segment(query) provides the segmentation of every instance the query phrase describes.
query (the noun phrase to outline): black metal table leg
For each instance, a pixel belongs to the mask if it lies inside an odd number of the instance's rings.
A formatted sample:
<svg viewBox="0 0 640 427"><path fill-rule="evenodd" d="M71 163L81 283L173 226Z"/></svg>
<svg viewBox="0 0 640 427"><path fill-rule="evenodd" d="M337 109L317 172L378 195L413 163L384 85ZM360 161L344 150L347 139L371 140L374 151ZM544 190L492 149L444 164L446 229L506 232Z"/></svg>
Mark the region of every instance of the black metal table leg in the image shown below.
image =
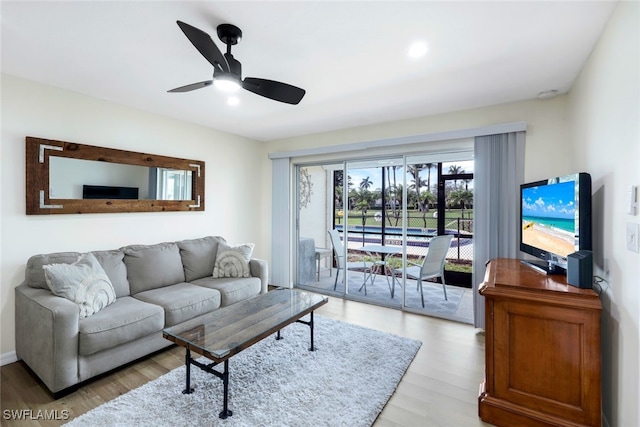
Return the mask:
<svg viewBox="0 0 640 427"><path fill-rule="evenodd" d="M311 345L309 350L311 351L315 351L314 344L314 314L313 310L310 314L310 320L309 324L310 330L310 337Z"/></svg>
<svg viewBox="0 0 640 427"><path fill-rule="evenodd" d="M228 394L229 378L228 359L224 361L224 372L222 375L224 393L223 400L223 411L219 413L219 418L224 419L230 416L234 413L228 409Z"/></svg>
<svg viewBox="0 0 640 427"><path fill-rule="evenodd" d="M229 359L224 360L224 372L220 372L214 369L214 367L223 361L207 364L200 362L191 358L190 350L186 348L185 358L186 372L186 386L182 393L185 394L190 394L195 390L191 387L190 376L191 365L194 365L205 371L218 377L223 380L223 409L219 414L219 418L225 419L233 415L233 412L228 408L229 398ZM306 321L299 319L295 321L301 323L308 325L310 328L310 346L309 351L315 351L314 338L314 312L310 311L310 320ZM282 339L281 330L278 329L276 339Z"/></svg>
<svg viewBox="0 0 640 427"><path fill-rule="evenodd" d="M193 392L193 388L190 387L190 370L191 362L190 351L187 347L186 352L185 360L186 370L186 387L183 391L182 393L185 394L190 394Z"/></svg>
<svg viewBox="0 0 640 427"><path fill-rule="evenodd" d="M309 321L305 321L300 319L295 321L298 323L301 323L306 325L310 327L310 337L311 345L309 349L309 351L315 351L314 340L314 313L312 310L310 313L310 319Z"/></svg>

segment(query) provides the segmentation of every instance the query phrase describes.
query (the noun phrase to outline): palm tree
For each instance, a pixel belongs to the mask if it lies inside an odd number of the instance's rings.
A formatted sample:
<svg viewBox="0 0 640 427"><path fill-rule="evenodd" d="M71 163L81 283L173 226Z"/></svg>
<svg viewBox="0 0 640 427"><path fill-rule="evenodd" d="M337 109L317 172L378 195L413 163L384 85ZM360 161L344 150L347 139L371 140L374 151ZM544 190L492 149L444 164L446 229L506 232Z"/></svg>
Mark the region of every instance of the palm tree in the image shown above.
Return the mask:
<svg viewBox="0 0 640 427"><path fill-rule="evenodd" d="M360 184L360 188L366 190L368 190L373 184L373 182L369 179L368 175L365 179L364 177Z"/></svg>
<svg viewBox="0 0 640 427"><path fill-rule="evenodd" d="M429 207L431 203L435 203L437 201L435 195L429 191L426 191L422 196L422 203L425 207L422 214L423 223L423 227L427 229L427 214L429 210Z"/></svg>
<svg viewBox="0 0 640 427"><path fill-rule="evenodd" d="M395 218L397 224L399 218L398 205L398 198L396 190L397 186L396 184L397 180L396 174L397 172L397 165L391 166L386 166L387 174L387 192L386 196L389 203L385 203L385 199L383 197L383 209L388 212L387 205L391 206L391 215L388 214L386 215L389 221L389 225L391 225L391 217ZM393 170L393 185L391 182L391 170Z"/></svg>
<svg viewBox="0 0 640 427"><path fill-rule="evenodd" d="M464 169L460 166L455 165L451 165L449 168L448 173L451 175L456 175L464 173ZM457 190L457 179L454 179L454 186Z"/></svg>
<svg viewBox="0 0 640 427"><path fill-rule="evenodd" d="M464 179L463 181L465 185L465 190L468 190L468 184L474 180L470 179Z"/></svg>
<svg viewBox="0 0 640 427"><path fill-rule="evenodd" d="M361 211L362 215L363 237L364 237L365 230L364 228L366 224L367 218L366 216L369 205L368 201L364 200L360 200L356 205L356 209ZM364 238L363 240L363 246L364 244Z"/></svg>
<svg viewBox="0 0 640 427"><path fill-rule="evenodd" d="M336 186L334 189L336 207L340 209L343 208L343 187L341 186Z"/></svg>
<svg viewBox="0 0 640 427"><path fill-rule="evenodd" d="M359 188L361 189L353 190L352 195L355 200L356 207L361 204L366 202L367 208L370 207L372 200L372 193L364 188Z"/></svg>
<svg viewBox="0 0 640 427"><path fill-rule="evenodd" d="M387 191L389 199L391 203L389 203L392 207L392 215L387 214L389 225L393 225L397 226L400 218L400 205L403 198L403 188L402 184L398 184L390 187ZM395 224L391 223L393 218L395 220Z"/></svg>
<svg viewBox="0 0 640 427"><path fill-rule="evenodd" d="M451 192L448 197L448 200L451 205L457 205L461 207L461 215L464 219L464 213L465 207L471 206L473 203L473 194L470 190L461 189L457 190Z"/></svg>
<svg viewBox="0 0 640 427"><path fill-rule="evenodd" d="M432 192L428 191L426 191L423 195L423 202L427 208L432 204L437 202L437 198L436 197Z"/></svg>
<svg viewBox="0 0 640 427"><path fill-rule="evenodd" d="M356 203L356 209L362 211L365 215L369 207L369 204L367 200L360 200L360 201Z"/></svg>
<svg viewBox="0 0 640 427"><path fill-rule="evenodd" d="M412 183L411 187L415 189L417 194L418 204L418 208L422 213L424 210L424 206L422 203L420 190L423 185L425 181L420 179L420 172L425 169L425 164L416 164L408 166L408 172L412 177Z"/></svg>
<svg viewBox="0 0 640 427"><path fill-rule="evenodd" d="M336 170L333 175L334 179L334 209L340 210L344 209L344 186L343 188L344 182L344 174L342 170ZM340 216L337 217L337 222L340 223ZM338 211L334 212L337 216Z"/></svg>
<svg viewBox="0 0 640 427"><path fill-rule="evenodd" d="M427 181L427 190L430 191L431 191L430 179L431 177L431 169L433 168L434 164L432 163L427 163L426 166L428 172Z"/></svg>

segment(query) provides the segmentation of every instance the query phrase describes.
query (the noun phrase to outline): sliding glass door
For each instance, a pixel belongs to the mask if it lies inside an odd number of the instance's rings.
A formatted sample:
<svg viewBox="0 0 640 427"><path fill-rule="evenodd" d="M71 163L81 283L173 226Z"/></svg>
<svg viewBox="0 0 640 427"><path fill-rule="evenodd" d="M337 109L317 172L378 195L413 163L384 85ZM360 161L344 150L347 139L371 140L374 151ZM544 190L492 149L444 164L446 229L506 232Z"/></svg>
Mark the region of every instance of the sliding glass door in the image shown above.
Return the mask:
<svg viewBox="0 0 640 427"><path fill-rule="evenodd" d="M296 166L296 200L295 261L295 282L298 286L307 287L324 292L333 291L333 284L331 280L334 275L332 262L333 256L328 233L332 226L333 189L333 170L337 166L327 165Z"/></svg>
<svg viewBox="0 0 640 427"><path fill-rule="evenodd" d="M372 303L401 308L402 292L397 288L394 277L394 270L401 266L402 254L402 208L398 193L398 175L403 167L403 157L350 162L345 165L347 197L342 210L338 212L338 219L342 214L342 224L336 224L336 229L341 232L342 239L347 248L347 282L346 292L350 297Z"/></svg>
<svg viewBox="0 0 640 427"><path fill-rule="evenodd" d="M471 261L473 257L473 162L469 152L444 155L417 155L314 165L300 165L296 167L296 286L342 297L468 322L473 320L471 285ZM420 269L430 251L431 242L438 236L449 236L446 249L440 250L445 267L444 287L441 276L420 280ZM431 256L438 252L431 249Z"/></svg>
<svg viewBox="0 0 640 427"><path fill-rule="evenodd" d="M429 155L407 156L406 161L406 173L404 177L407 188L406 201L407 232L405 241L406 259L403 275L405 290L403 307L408 310L469 323L473 323L473 296L471 290L471 277L473 254L473 161L470 154L457 153L437 156ZM444 262L442 273L438 266ZM444 248L439 247L444 242Z"/></svg>

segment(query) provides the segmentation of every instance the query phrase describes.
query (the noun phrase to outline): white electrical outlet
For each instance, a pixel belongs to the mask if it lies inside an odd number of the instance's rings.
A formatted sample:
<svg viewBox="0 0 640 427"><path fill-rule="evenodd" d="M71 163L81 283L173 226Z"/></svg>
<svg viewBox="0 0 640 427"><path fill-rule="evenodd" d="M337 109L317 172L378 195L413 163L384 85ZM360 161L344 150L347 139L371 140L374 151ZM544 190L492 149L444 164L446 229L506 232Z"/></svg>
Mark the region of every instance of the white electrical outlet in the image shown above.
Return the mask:
<svg viewBox="0 0 640 427"><path fill-rule="evenodd" d="M640 252L639 236L640 232L640 224L634 223L627 223L626 230L626 235L627 249L636 253Z"/></svg>

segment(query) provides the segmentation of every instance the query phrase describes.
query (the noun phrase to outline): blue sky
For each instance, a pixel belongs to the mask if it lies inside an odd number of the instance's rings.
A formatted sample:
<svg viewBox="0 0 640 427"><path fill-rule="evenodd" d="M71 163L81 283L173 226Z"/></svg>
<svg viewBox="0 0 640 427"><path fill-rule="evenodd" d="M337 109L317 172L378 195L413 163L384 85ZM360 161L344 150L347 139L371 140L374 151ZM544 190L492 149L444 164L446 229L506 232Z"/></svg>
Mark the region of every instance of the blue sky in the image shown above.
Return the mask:
<svg viewBox="0 0 640 427"><path fill-rule="evenodd" d="M367 168L349 169L349 175L354 188L358 188L363 179L368 177L373 183L369 190L381 189L382 183L382 168L378 167L373 167L371 168ZM461 161L459 162L453 162L443 163L443 170L446 174L450 165L457 165L461 167L465 173L473 173L473 161ZM433 188L437 183L437 169L432 167L431 176L431 184ZM404 169L400 167L397 170L397 183L402 185L403 181ZM426 180L428 174L426 169L421 172L421 176L423 180ZM408 185L411 185L412 178L409 176L407 180ZM469 188L471 189L474 185L470 184ZM391 177L392 183L393 181L393 177Z"/></svg>
<svg viewBox="0 0 640 427"><path fill-rule="evenodd" d="M557 184L526 188L523 191L523 202L522 211L524 216L551 217L551 218L574 219L575 215L574 188L576 184L572 181Z"/></svg>

